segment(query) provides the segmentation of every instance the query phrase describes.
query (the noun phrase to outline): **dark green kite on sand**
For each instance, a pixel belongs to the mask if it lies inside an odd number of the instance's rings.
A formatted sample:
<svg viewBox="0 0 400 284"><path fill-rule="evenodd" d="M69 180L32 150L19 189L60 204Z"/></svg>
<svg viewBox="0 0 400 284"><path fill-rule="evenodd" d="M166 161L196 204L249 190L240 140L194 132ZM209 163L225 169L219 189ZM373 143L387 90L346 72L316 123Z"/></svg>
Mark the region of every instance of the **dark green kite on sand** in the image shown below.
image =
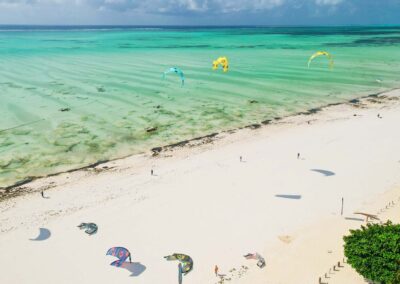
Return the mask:
<svg viewBox="0 0 400 284"><path fill-rule="evenodd" d="M181 284L182 282L182 275L185 275L189 273L193 268L193 261L191 257L187 255L183 254L175 253L174 254L167 256L164 257L165 259L170 261L174 260L178 260L179 261L178 270L178 283Z"/></svg>

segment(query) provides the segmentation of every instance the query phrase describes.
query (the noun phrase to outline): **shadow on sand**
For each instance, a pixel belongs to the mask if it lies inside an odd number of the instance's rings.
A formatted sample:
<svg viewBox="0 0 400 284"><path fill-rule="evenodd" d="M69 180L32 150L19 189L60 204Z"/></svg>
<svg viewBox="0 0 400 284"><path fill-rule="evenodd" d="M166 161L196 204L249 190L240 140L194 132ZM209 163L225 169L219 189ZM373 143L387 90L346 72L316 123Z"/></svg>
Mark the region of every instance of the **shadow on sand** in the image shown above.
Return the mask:
<svg viewBox="0 0 400 284"><path fill-rule="evenodd" d="M302 196L300 195L283 195L279 194L274 196L280 198L293 199L298 200L302 198Z"/></svg>
<svg viewBox="0 0 400 284"><path fill-rule="evenodd" d="M345 217L346 220L357 221L365 222L364 221L364 219L351 217Z"/></svg>
<svg viewBox="0 0 400 284"><path fill-rule="evenodd" d="M331 176L335 175L335 173L331 171L319 169L311 169L311 171L317 172L322 174L326 176Z"/></svg>
<svg viewBox="0 0 400 284"><path fill-rule="evenodd" d="M131 272L131 277L136 277L140 275L146 270L146 266L145 266L138 262L134 262L130 263L129 262L125 262L121 267Z"/></svg>
<svg viewBox="0 0 400 284"><path fill-rule="evenodd" d="M29 239L32 241L42 241L46 240L50 238L51 234L50 230L49 230L45 228L40 228L39 236L34 239Z"/></svg>

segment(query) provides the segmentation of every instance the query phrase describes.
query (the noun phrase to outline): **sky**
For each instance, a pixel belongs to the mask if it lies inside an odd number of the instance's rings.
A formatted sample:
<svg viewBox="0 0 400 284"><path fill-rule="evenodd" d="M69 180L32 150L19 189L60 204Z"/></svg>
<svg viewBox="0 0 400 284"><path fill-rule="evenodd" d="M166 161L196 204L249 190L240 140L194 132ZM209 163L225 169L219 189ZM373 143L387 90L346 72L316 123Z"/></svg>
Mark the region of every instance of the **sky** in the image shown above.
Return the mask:
<svg viewBox="0 0 400 284"><path fill-rule="evenodd" d="M400 25L400 0L0 0L0 24L25 25L160 25L276 25L280 26L295 25Z"/></svg>

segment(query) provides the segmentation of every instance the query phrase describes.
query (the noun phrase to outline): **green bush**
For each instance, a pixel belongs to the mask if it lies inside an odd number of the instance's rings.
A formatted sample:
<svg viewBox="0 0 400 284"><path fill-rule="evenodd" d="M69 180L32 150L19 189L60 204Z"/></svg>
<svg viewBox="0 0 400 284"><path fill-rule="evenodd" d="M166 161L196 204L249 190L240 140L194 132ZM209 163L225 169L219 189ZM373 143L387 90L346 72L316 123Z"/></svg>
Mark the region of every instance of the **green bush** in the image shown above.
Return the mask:
<svg viewBox="0 0 400 284"><path fill-rule="evenodd" d="M387 284L400 284L400 225L395 225L390 222L382 225L374 224L369 224L357 230L351 230L350 235L344 237L345 244L344 251L349 264L361 275L365 278L378 283Z"/></svg>

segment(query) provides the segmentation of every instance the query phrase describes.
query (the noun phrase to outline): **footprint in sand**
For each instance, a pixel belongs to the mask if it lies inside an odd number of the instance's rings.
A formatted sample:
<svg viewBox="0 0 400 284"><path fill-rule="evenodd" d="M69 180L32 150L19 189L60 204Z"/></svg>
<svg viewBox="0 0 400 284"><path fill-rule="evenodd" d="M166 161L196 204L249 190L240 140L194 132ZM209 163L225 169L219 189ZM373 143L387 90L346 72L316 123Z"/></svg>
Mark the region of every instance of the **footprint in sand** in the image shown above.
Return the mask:
<svg viewBox="0 0 400 284"><path fill-rule="evenodd" d="M287 244L291 243L293 241L293 237L289 236L290 235L286 235L284 236L278 236L278 239Z"/></svg>

